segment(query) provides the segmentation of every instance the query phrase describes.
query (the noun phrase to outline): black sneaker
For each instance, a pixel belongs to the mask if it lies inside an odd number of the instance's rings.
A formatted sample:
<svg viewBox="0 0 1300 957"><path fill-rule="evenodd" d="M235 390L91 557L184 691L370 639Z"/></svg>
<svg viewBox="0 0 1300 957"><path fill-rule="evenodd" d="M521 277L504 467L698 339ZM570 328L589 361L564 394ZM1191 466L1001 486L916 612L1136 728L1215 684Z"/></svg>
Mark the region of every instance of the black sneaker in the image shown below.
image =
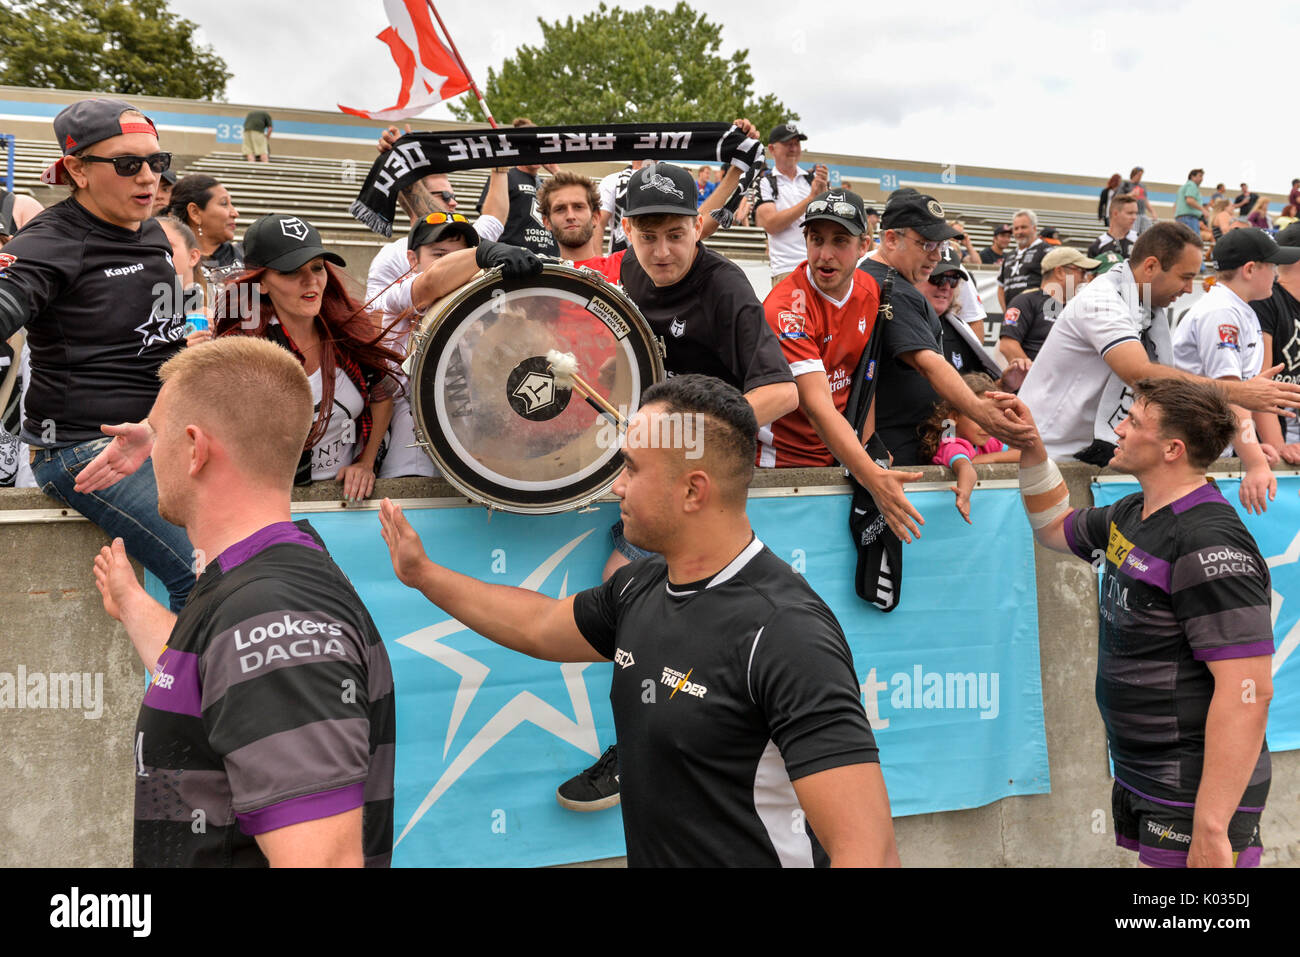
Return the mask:
<svg viewBox="0 0 1300 957"><path fill-rule="evenodd" d="M557 802L565 809L582 812L604 810L620 803L619 769L617 743L610 746L592 766L564 783L556 791Z"/></svg>

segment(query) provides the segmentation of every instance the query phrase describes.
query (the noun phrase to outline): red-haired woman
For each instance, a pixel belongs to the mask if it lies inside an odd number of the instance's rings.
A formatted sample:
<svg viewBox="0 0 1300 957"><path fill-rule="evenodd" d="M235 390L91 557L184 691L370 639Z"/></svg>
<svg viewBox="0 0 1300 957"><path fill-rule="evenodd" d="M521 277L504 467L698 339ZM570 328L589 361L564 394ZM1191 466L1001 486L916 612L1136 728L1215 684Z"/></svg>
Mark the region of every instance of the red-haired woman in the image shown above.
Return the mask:
<svg viewBox="0 0 1300 957"><path fill-rule="evenodd" d="M216 335L241 334L265 337L289 349L302 362L311 382L317 411L298 474L299 481L339 479L349 500L362 500L373 491L378 453L391 419L400 355L381 344L381 327L345 289L340 274L328 264L345 265L343 258L324 249L317 230L300 217L273 214L259 219L244 234L244 261L247 270L232 281L221 296Z"/></svg>

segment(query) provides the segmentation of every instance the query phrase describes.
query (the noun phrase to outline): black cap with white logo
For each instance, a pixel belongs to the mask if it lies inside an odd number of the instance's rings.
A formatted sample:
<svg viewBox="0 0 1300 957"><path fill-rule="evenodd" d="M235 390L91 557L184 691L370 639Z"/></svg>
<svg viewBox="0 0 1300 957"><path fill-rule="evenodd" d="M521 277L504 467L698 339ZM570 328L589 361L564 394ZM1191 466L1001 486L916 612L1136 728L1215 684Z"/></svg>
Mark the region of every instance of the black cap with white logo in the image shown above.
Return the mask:
<svg viewBox="0 0 1300 957"><path fill-rule="evenodd" d="M880 226L886 230L913 229L927 240L934 241L956 238L963 238L961 233L948 224L943 208L932 196L916 193L902 193L898 191L892 196L885 209Z"/></svg>
<svg viewBox="0 0 1300 957"><path fill-rule="evenodd" d="M647 162L629 178L626 194L625 216L630 218L643 215L661 214L694 216L698 214L698 190L693 176L685 169L669 163Z"/></svg>
<svg viewBox="0 0 1300 957"><path fill-rule="evenodd" d="M822 220L834 222L844 227L851 235L860 236L866 229L866 212L862 198L851 191L843 190L831 190L818 195L807 206L804 224Z"/></svg>
<svg viewBox="0 0 1300 957"><path fill-rule="evenodd" d="M779 124L772 129L767 140L768 144L784 142L794 139L802 141L807 140L807 135L792 121Z"/></svg>
<svg viewBox="0 0 1300 957"><path fill-rule="evenodd" d="M1212 254L1216 270L1227 270L1239 268L1250 262L1289 264L1300 261L1300 248L1290 246L1282 247L1263 231L1254 227L1229 230L1215 244Z"/></svg>
<svg viewBox="0 0 1300 957"><path fill-rule="evenodd" d="M257 220L246 231L243 238L245 265L270 268L280 272L293 272L311 260L320 257L339 266L346 266L345 260L337 254L324 249L318 232L310 223L299 217L280 214L270 214Z"/></svg>
<svg viewBox="0 0 1300 957"><path fill-rule="evenodd" d="M958 278L963 280L968 278L962 266L961 258L954 247L946 242L942 249L940 261L933 268L930 278L932 279L946 273L955 272Z"/></svg>

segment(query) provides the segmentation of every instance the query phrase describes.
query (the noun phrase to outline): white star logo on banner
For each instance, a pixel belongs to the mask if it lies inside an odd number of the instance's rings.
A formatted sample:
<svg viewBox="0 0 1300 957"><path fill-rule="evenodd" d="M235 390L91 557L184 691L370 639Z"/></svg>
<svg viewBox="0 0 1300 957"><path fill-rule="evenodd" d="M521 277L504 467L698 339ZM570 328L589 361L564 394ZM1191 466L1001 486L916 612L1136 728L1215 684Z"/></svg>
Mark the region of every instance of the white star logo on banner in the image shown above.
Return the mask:
<svg viewBox="0 0 1300 957"><path fill-rule="evenodd" d="M1283 664L1300 643L1300 621L1296 622L1276 648L1272 660L1272 673L1275 677ZM1266 559L1266 565L1271 569L1282 565L1293 564L1300 559L1300 533L1299 531L1283 553ZM1271 621L1274 629L1285 597L1273 589L1271 604Z"/></svg>
<svg viewBox="0 0 1300 957"><path fill-rule="evenodd" d="M592 663L567 663L561 665L561 672L572 707L571 718L527 690L515 695L476 732L446 768L412 815L395 841L395 847L457 780L519 724L530 722L595 758L600 754L594 718L582 673ZM443 644L445 638L470 630L456 619L449 618L403 636L396 642L434 660L460 675L444 745L443 758L447 757L464 718L490 671L489 667L469 655ZM571 552L596 529L591 529L559 548L521 582L519 587L535 591ZM567 597L567 575L566 571L557 598Z"/></svg>

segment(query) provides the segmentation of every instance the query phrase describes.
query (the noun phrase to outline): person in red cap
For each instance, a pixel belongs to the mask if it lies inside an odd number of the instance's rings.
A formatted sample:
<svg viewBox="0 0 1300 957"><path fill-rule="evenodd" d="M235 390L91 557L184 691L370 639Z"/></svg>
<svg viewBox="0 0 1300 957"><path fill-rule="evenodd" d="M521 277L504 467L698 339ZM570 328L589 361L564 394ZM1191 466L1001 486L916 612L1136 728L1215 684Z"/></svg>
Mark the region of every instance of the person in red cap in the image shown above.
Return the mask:
<svg viewBox="0 0 1300 957"><path fill-rule="evenodd" d="M151 219L160 174L169 169L171 154L161 151L153 122L130 104L118 99L94 98L68 105L54 120L54 131L63 155L42 174L43 183L68 186L72 195L33 218L0 255L0 341L24 327L27 331L32 371L20 437L30 446L34 479L45 492L125 542L126 550L165 583L173 610L180 608L194 583L197 558L184 531L158 516L155 479L148 462L110 489L96 491L80 486L78 476L119 431L101 423L144 421L159 389L157 369L185 344L181 295L157 295L156 287L173 290L178 279L170 260L171 246L161 227Z"/></svg>

